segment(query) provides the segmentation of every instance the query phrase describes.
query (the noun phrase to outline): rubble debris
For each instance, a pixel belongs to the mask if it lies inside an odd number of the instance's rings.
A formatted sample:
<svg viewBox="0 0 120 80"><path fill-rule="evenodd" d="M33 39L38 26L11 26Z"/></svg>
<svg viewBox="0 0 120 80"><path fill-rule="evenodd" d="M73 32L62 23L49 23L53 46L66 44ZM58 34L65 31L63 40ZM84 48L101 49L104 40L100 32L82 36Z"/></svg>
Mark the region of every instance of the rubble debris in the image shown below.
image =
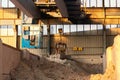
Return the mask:
<svg viewBox="0 0 120 80"><path fill-rule="evenodd" d="M82 65L84 68L85 64L81 63L79 63L79 64L74 61L64 59L64 60L59 59L59 55L53 55L48 58L49 57L42 57L42 55L39 59L35 59L33 58L29 60L27 59L23 59L20 63L19 65L15 70L11 71L11 79L14 80L88 80L90 79L90 75L87 71L86 73L86 70L81 67ZM86 65L87 68L90 66Z"/></svg>

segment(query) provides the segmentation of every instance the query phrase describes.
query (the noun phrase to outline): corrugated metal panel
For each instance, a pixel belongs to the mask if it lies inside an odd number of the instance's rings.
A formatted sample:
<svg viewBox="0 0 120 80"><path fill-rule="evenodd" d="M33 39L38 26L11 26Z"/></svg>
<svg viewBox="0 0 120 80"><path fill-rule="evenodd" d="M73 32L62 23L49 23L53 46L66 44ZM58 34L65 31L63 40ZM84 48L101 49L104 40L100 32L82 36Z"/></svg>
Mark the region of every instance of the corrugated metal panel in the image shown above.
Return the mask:
<svg viewBox="0 0 120 80"><path fill-rule="evenodd" d="M3 8L5 9L1 8L0 11L0 19L17 19L18 17L18 10L15 8Z"/></svg>
<svg viewBox="0 0 120 80"><path fill-rule="evenodd" d="M3 18L3 9L0 9L0 18Z"/></svg>
<svg viewBox="0 0 120 80"><path fill-rule="evenodd" d="M90 55L98 54L102 54L103 52L103 48L84 48L84 46L82 51L75 51L71 48L68 48L66 54L84 54L82 55L87 54L92 54Z"/></svg>
<svg viewBox="0 0 120 80"><path fill-rule="evenodd" d="M22 21L21 19L17 19L19 20L15 20L15 24L17 25L21 25Z"/></svg>
<svg viewBox="0 0 120 80"><path fill-rule="evenodd" d="M17 17L18 13L17 15L17 9L4 9L3 13L4 11L3 15L4 13L3 17L8 19L9 18L17 18L18 16Z"/></svg>
<svg viewBox="0 0 120 80"><path fill-rule="evenodd" d="M43 49L45 46L45 49L48 45L48 41L47 37L43 37Z"/></svg>
<svg viewBox="0 0 120 80"><path fill-rule="evenodd" d="M15 24L14 20L0 20L0 25L14 25Z"/></svg>
<svg viewBox="0 0 120 80"><path fill-rule="evenodd" d="M102 36L81 36L77 37L70 37L67 39L71 41L68 41L68 46L70 47L76 46L80 47L78 46L83 47L103 47L102 38Z"/></svg>
<svg viewBox="0 0 120 80"><path fill-rule="evenodd" d="M70 54L102 54L103 52L103 36L75 36L71 35L73 36L63 36L62 38L62 42L66 43L68 48L67 47L67 52L65 53ZM59 42L59 38L61 37L57 36L53 38L52 37L53 42L52 47L55 47L55 43ZM73 47L79 47L84 49L81 51L73 51Z"/></svg>

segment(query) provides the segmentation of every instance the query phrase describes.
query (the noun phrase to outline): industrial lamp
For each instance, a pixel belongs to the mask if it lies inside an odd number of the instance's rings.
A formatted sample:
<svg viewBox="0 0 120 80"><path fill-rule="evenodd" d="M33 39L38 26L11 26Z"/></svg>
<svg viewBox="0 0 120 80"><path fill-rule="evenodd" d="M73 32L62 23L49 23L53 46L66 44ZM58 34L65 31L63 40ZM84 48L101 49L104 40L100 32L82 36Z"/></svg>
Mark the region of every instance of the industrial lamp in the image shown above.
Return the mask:
<svg viewBox="0 0 120 80"><path fill-rule="evenodd" d="M58 29L58 30L60 34L63 33L63 29L61 28Z"/></svg>

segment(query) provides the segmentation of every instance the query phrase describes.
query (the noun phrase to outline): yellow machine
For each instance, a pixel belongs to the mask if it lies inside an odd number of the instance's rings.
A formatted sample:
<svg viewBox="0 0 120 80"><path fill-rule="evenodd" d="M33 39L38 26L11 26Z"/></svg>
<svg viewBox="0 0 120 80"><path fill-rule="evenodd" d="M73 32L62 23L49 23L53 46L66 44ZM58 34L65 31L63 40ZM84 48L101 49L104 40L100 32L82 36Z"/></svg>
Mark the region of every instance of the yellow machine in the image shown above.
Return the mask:
<svg viewBox="0 0 120 80"><path fill-rule="evenodd" d="M61 35L63 32L63 30L61 28L59 29L58 30L60 34L60 42L56 43L55 49L56 47L56 53L59 54L60 54L60 59L64 59L65 57L65 52L67 48L67 47L66 43L63 43L62 40Z"/></svg>

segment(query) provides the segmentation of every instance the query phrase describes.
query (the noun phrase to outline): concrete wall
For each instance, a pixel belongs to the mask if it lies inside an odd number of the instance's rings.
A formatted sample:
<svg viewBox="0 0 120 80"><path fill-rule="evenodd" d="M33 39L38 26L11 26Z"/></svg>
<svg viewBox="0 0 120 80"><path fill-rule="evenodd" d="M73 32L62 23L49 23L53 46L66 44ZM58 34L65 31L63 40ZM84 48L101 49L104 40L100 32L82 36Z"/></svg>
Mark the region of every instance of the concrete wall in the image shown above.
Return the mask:
<svg viewBox="0 0 120 80"><path fill-rule="evenodd" d="M10 71L15 68L16 68L20 61L20 55L21 51L14 48L5 44L2 44L2 42L0 42L0 80L6 80L10 78Z"/></svg>

